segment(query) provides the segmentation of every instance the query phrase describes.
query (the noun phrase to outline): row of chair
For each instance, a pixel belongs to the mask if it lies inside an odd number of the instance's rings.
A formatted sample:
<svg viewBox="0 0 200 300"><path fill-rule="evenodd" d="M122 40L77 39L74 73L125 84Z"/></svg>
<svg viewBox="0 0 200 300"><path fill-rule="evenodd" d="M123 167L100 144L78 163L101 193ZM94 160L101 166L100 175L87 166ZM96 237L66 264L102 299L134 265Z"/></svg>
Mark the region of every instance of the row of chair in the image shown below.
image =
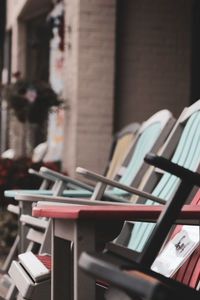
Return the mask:
<svg viewBox="0 0 200 300"><path fill-rule="evenodd" d="M155 142L153 149L156 151L160 146L168 134L174 121L171 115L168 111L164 110L156 114L143 124L134 139L126 156L121 164L120 168L117 169L116 173L117 174L113 173L113 178L119 180L120 183L124 183L129 184L143 175L147 167L142 164L144 155L151 147L151 144ZM89 186L82 183L71 181L72 180L54 172L50 172L44 168L42 168L41 171L43 175L48 176L56 176L57 180L56 185L53 190L47 190L41 189L38 191L23 191L23 193L27 193L45 195L50 195L50 193L57 195L61 194L66 196L75 197L89 197L93 188ZM123 196L127 194L122 192L124 191L119 191L119 189L114 189L110 191L106 195L110 199L122 202L123 200L122 198L118 198L115 196ZM63 190L65 186L65 185L69 183L79 185L82 189L77 190ZM4 194L9 197L14 197L16 191L8 191ZM121 147L125 148L124 145L121 145L122 139L118 139L117 148ZM28 209L26 204L23 213L27 213ZM123 139L127 138L127 134L124 135L120 134ZM156 142L156 138L159 132L160 130L159 138ZM111 165L108 176L111 174L112 164ZM136 176L138 170L140 170L140 176ZM99 192L96 198L101 199ZM21 246L21 250L25 249L25 246ZM130 125L128 133L130 137ZM127 130L123 130L123 133L127 133ZM31 205L28 210L31 212ZM44 187L44 182L41 186ZM88 192L86 188L90 190ZM85 188L83 191L83 187ZM94 192L93 198L95 194Z"/></svg>
<svg viewBox="0 0 200 300"><path fill-rule="evenodd" d="M111 251L118 262L122 261L120 255L125 255L127 261L131 261L144 252L145 246L149 237L156 228L153 224L129 222L124 221L137 219L135 214L138 207L132 203L141 203L140 209L145 210L143 203L147 204L146 208L161 209L158 204L173 203L181 186L181 180L172 174L159 172L157 168L148 169L147 164L142 164L145 154L149 151L158 152L175 163L193 171L198 170L199 160L198 150L200 146L199 132L200 120L200 101L184 110L175 125L171 113L164 111L158 113L148 121L143 124L134 138L131 146L126 156L122 161L121 166L113 177L115 181L83 169L78 170L88 178L94 178L99 182L94 190L93 195L89 194L92 200L103 198L103 202L66 197L66 195L72 197L87 196L79 190L64 190L66 182L60 181L62 176L58 175L60 183L59 188L60 197L50 197L47 191L39 191L40 195L30 195L31 191L15 194L16 199L25 205L30 202L43 201L33 209L33 215L41 217L53 218L52 241L53 248L51 252L53 257L51 278L52 294L53 299L66 297L76 299L95 298L95 279L89 279L78 267L78 260L82 251L102 249L106 242L116 238L114 242L109 244L109 257ZM47 296L50 284L49 274L30 252L19 256L20 262L13 262L9 272L21 293L22 297L31 299ZM187 188L177 209L178 213L185 200L190 201L191 197L187 197ZM170 218L166 227L166 216L163 222L166 233L174 220ZM49 170L42 170L47 179L52 175ZM46 263L50 259L39 256L38 258ZM132 198L131 193L140 194L136 200ZM105 190L107 185L115 187L111 190ZM163 245L165 239L161 238L159 246ZM24 241L23 230L20 237ZM48 225L45 236L50 230ZM131 185L139 187L138 191ZM45 200L49 206L43 205ZM123 187L126 192L120 192ZM148 251L153 256L154 251ZM162 116L158 122L158 115ZM188 184L191 190L192 184ZM50 207L49 202L54 203ZM20 251L25 250L21 247ZM31 259L33 262L30 267ZM63 204L58 206L59 202ZM168 117L164 118L167 113Z"/></svg>

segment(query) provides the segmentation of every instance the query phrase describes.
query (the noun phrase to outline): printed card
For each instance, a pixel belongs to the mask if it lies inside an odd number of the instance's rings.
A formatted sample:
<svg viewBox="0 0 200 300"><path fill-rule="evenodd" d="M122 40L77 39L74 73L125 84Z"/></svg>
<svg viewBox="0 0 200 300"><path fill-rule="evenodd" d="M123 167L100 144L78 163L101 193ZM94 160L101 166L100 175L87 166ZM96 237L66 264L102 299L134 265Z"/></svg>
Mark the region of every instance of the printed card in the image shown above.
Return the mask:
<svg viewBox="0 0 200 300"><path fill-rule="evenodd" d="M200 240L200 231L198 226L192 226L184 225L178 233L174 237L174 238L169 241L165 247L160 253L153 263L151 268L152 270L161 274L167 277L172 277L176 272L183 264L192 253L196 249L199 244Z"/></svg>

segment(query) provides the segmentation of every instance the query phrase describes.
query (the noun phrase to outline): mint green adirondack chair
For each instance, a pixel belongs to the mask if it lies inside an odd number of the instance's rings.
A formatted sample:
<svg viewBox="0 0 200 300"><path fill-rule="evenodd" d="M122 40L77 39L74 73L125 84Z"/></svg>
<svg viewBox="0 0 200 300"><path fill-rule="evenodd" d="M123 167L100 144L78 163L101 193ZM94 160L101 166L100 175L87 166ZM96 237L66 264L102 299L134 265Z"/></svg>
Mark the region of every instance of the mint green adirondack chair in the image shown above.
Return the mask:
<svg viewBox="0 0 200 300"><path fill-rule="evenodd" d="M186 123L183 130L181 136L180 140L174 153L171 159L173 162L178 164L188 169L193 171L197 170L200 160L200 112L198 109L195 113L195 107L200 109L199 102L192 106L190 110L186 110L182 115L182 124ZM127 247L138 252L141 252L153 229L155 225L152 223L138 222L134 224L130 239ZM161 198L166 200L166 201L172 197L177 186L180 180L176 177L168 173L165 173L155 188L152 193L153 195ZM156 203L149 199L144 203L147 205L156 205ZM190 112L193 112L189 118L188 117ZM188 118L187 122L186 122L186 118Z"/></svg>

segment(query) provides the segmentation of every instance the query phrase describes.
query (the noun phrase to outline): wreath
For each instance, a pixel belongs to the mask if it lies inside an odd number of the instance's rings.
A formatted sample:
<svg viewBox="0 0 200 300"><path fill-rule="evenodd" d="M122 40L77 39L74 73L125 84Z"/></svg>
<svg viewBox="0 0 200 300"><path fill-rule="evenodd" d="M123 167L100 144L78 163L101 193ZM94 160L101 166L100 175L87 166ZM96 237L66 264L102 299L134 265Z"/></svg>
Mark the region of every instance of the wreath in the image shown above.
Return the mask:
<svg viewBox="0 0 200 300"><path fill-rule="evenodd" d="M57 95L50 86L50 85L44 82L29 82L23 79L19 79L14 83L10 84L4 87L3 91L3 95L4 99L8 101L8 106L14 110L16 116L20 122L24 122L28 121L31 123L42 124L47 118L50 107L55 106L60 106L61 102Z"/></svg>

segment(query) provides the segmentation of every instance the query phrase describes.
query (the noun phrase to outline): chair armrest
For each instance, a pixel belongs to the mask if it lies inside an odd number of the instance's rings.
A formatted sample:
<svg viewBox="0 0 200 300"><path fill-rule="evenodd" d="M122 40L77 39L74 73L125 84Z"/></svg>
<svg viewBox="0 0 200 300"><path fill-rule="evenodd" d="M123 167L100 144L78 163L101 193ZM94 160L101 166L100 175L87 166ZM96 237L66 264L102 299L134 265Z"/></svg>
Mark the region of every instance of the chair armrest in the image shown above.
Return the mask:
<svg viewBox="0 0 200 300"><path fill-rule="evenodd" d="M34 169L30 168L28 169L28 173L36 176L41 177L41 174L39 173L40 172Z"/></svg>
<svg viewBox="0 0 200 300"><path fill-rule="evenodd" d="M200 186L200 174L193 172L170 161L162 157L157 156L151 153L150 153L145 156L144 160L148 163L163 170L172 174L176 176L190 184ZM145 198L150 199L156 202L163 204L167 203L166 202L165 200L159 198L152 195L129 186L123 185L113 180L109 179L94 172L89 171L83 168L77 167L76 172L90 179L121 189Z"/></svg>
<svg viewBox="0 0 200 300"><path fill-rule="evenodd" d="M126 220L141 221L154 222L157 220L163 209L163 205L150 206L152 205L125 205L117 206L119 205L97 206L86 206L78 205L76 206L48 206L34 207L32 212L33 216L42 217L54 218L59 219L71 219L75 220L80 219L105 219L122 220L122 221ZM200 206L195 206L185 205L182 209L178 216L178 221L179 219L181 223L189 220L195 220L195 225L199 224L200 216Z"/></svg>
<svg viewBox="0 0 200 300"><path fill-rule="evenodd" d="M127 211L133 213L137 213L138 221L147 221L147 216L142 214L150 213L155 215L148 216L148 220L153 222L157 220L158 214L160 214L164 206L155 205L157 206L138 205L134 205L131 203L117 203L119 202L113 203L113 202L97 200L93 201L87 199L77 198L54 197L31 195L18 194L15 198L19 201L32 202L39 202L52 203L51 206L53 207L57 207L57 202L59 206L60 206L71 207L74 205L81 207L87 206L86 211L88 207L91 207L105 207L102 211L109 209L109 214L111 214L111 207L118 207L119 211L125 207ZM176 223L181 224L199 225L200 215L200 206L194 205L185 205L181 212L181 216ZM127 219L127 215L125 215L124 219ZM142 216L138 216L140 212ZM132 216L135 218L135 215Z"/></svg>
<svg viewBox="0 0 200 300"><path fill-rule="evenodd" d="M89 205L130 205L131 207L132 203L128 202L128 203L119 202L107 201L98 200L92 201L90 199L80 198L75 198L59 196L54 196L34 194L27 193L27 194L19 192L16 191L15 198L15 200L19 201L30 202L36 202L41 201L50 202L54 202L55 204L59 202L62 203L70 204Z"/></svg>
<svg viewBox="0 0 200 300"><path fill-rule="evenodd" d="M176 176L185 181L190 183L194 185L200 186L200 174L196 172L191 171L179 165L174 163L167 159L163 157L158 156L152 153L148 153L145 157L144 159L147 163L159 168Z"/></svg>
<svg viewBox="0 0 200 300"><path fill-rule="evenodd" d="M110 186L119 188L128 192L145 198L150 199L158 203L165 204L166 202L166 201L149 193L147 193L138 189L134 188L130 186L125 185L113 180L107 178L94 172L88 170L80 167L79 166L76 170L76 172L82 175L87 178L100 182L101 182Z"/></svg>
<svg viewBox="0 0 200 300"><path fill-rule="evenodd" d="M62 181L66 184L71 184L77 186L77 187L85 189L89 191L93 191L94 189L95 188L91 186L80 181L73 179L70 177L62 174L58 172L52 170L45 167L41 167L40 169L40 173L45 176L48 176L53 181L58 181L58 180Z"/></svg>
<svg viewBox="0 0 200 300"><path fill-rule="evenodd" d="M44 174L39 171L35 170L36 169L29 168L28 171L29 174L34 175L41 178L42 179L44 179L50 181L55 181L53 177L48 174Z"/></svg>
<svg viewBox="0 0 200 300"><path fill-rule="evenodd" d="M79 266L86 272L91 276L99 279L105 281L112 286L116 287L122 291L124 291L126 294L121 293L118 299L127 299L127 294L133 299L142 298L150 300L159 299L199 299L199 292L187 286L168 278L165 278L156 273L149 270L146 270L137 264L131 265L126 268L130 270L122 270L111 262L109 262L100 254L95 254L91 253L83 252L80 257L79 262ZM117 295L116 293L120 291L115 289L115 295L114 300Z"/></svg>
<svg viewBox="0 0 200 300"><path fill-rule="evenodd" d="M112 286L109 289L113 286L118 288L127 293L124 299L134 299L138 299L142 298L147 299L158 299L155 296L155 291L159 292L162 285L163 284L156 279L152 278L152 280L147 280L147 275L144 279L143 273L139 271L135 271L135 277L132 273L132 276L122 270L111 262L105 261L101 255L90 253L84 252L80 255L79 262L79 267L89 275L95 278L102 280L107 284ZM123 294L121 294L119 298L123 299ZM127 297L127 294L132 297L130 298ZM149 275L148 279L151 277ZM151 297L153 294L153 298Z"/></svg>
<svg viewBox="0 0 200 300"><path fill-rule="evenodd" d="M27 194L23 192L21 194L20 192L15 194L15 200L22 201L31 201L36 202L43 198L44 196L44 201L50 201L65 202L70 203L70 198L73 204L73 199L75 198L59 197L48 196L38 195L31 195L27 193ZM105 181L109 181L109 185L115 185L115 183L118 188L128 191L130 193L136 194L138 195L154 201L161 204L165 204L167 202L166 201L158 197L154 196L153 195L128 186L123 185L111 180L108 180L105 178ZM108 192L105 192L105 196L112 201L112 205L114 203L120 203L120 199L122 204L126 203L127 205L129 201L125 199L117 197ZM106 201L102 201L102 205L105 204ZM89 200L93 203L95 202L93 201ZM47 196L49 200L46 199ZM83 198L79 198L78 200L79 200ZM99 176L101 175L96 174ZM101 176L102 177L104 178L105 177ZM94 200L97 201L99 200Z"/></svg>

